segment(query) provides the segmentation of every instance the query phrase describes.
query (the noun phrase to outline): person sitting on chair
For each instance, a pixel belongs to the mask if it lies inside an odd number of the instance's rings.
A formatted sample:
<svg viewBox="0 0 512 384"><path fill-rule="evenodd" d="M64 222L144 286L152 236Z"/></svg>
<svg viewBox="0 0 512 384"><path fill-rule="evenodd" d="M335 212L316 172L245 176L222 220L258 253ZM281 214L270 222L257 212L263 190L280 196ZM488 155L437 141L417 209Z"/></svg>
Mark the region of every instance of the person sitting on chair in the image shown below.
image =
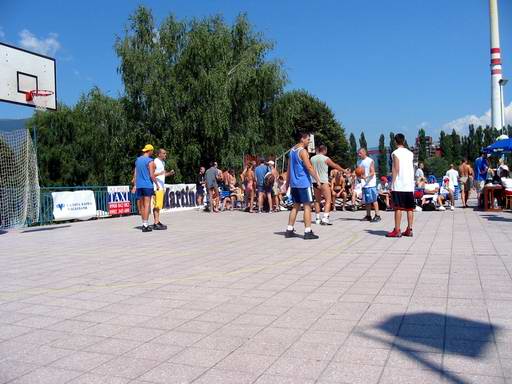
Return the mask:
<svg viewBox="0 0 512 384"><path fill-rule="evenodd" d="M385 203L386 207L386 209L390 209L390 190L387 178L385 175L380 178L380 182L377 187L379 198Z"/></svg>

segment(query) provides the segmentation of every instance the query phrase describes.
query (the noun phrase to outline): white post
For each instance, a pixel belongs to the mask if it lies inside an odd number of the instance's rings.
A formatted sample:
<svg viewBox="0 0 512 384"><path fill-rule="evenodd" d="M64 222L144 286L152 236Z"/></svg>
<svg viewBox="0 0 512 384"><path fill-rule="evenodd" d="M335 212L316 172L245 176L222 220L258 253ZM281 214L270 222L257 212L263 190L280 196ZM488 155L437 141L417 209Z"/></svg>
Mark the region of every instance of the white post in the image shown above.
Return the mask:
<svg viewBox="0 0 512 384"><path fill-rule="evenodd" d="M503 130L502 117L503 93L501 87L500 81L502 78L501 52L500 47L499 31L498 8L497 0L490 0L490 18L491 40L491 126L495 128Z"/></svg>

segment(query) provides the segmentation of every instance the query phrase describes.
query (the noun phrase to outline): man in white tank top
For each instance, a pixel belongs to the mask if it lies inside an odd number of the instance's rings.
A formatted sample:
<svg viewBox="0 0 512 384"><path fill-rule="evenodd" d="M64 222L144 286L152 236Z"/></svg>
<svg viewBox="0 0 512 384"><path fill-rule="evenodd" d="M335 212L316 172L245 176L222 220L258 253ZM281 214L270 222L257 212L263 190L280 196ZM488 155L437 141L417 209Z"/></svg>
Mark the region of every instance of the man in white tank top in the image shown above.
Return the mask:
<svg viewBox="0 0 512 384"><path fill-rule="evenodd" d="M363 221L378 222L382 220L379 214L379 208L377 200L378 195L377 190L375 167L374 161L369 157L365 148L359 148L358 154L361 160L358 165L364 168L364 181L362 191L363 202L366 209L366 215ZM376 214L372 220L371 213L372 206Z"/></svg>
<svg viewBox="0 0 512 384"><path fill-rule="evenodd" d="M394 220L395 218L395 226L393 230L387 234L387 237L402 237L400 236L413 237L412 227L413 223L413 215L415 207L414 196L415 182L414 178L413 153L404 147L405 139L404 135L400 133L394 136L397 148L392 154L392 200L395 211ZM402 215L402 211L406 211L408 224L407 229L402 233L400 229Z"/></svg>

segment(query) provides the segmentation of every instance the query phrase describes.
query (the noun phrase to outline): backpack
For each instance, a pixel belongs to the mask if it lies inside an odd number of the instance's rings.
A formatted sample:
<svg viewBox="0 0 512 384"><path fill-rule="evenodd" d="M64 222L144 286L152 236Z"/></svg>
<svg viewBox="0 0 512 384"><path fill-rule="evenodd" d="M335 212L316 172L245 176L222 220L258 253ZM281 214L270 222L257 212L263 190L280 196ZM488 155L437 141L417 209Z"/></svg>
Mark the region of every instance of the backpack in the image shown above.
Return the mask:
<svg viewBox="0 0 512 384"><path fill-rule="evenodd" d="M264 186L268 188L272 187L274 185L275 179L275 178L270 168L268 168L268 170L264 177Z"/></svg>
<svg viewBox="0 0 512 384"><path fill-rule="evenodd" d="M422 205L422 210L425 211L434 211L436 210L436 206L435 206L434 202L430 201Z"/></svg>

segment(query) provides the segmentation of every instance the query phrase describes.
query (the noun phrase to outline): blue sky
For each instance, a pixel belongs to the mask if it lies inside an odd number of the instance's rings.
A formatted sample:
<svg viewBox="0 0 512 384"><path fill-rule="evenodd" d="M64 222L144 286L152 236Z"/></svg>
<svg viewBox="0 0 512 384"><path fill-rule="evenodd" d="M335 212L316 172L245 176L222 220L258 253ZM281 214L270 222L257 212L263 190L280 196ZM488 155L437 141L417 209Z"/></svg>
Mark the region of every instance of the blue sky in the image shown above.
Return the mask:
<svg viewBox="0 0 512 384"><path fill-rule="evenodd" d="M256 29L275 42L274 56L283 60L290 79L289 89L303 88L327 102L348 132L364 132L370 145L376 144L381 133L401 131L412 137L422 125L429 133L437 135L440 129L462 128L469 122L485 122L490 104L488 0L372 0L368 1L350 0L309 1L305 0L262 0L240 1L229 0L103 1L91 0L84 2L55 0L48 2L24 2L2 1L0 20L0 40L16 45L32 47L54 55L57 59L59 100L67 104L74 104L82 92L87 92L94 84L115 97L122 92L122 84L117 73L118 60L113 49L115 35L122 35L129 15L140 3L152 8L158 21L171 12L182 18L222 14L229 23L241 12L246 12ZM502 55L505 77L512 77L512 0L499 0ZM0 108L0 118L15 118L31 116L33 109L3 104ZM512 84L505 90L508 122L512 122Z"/></svg>

